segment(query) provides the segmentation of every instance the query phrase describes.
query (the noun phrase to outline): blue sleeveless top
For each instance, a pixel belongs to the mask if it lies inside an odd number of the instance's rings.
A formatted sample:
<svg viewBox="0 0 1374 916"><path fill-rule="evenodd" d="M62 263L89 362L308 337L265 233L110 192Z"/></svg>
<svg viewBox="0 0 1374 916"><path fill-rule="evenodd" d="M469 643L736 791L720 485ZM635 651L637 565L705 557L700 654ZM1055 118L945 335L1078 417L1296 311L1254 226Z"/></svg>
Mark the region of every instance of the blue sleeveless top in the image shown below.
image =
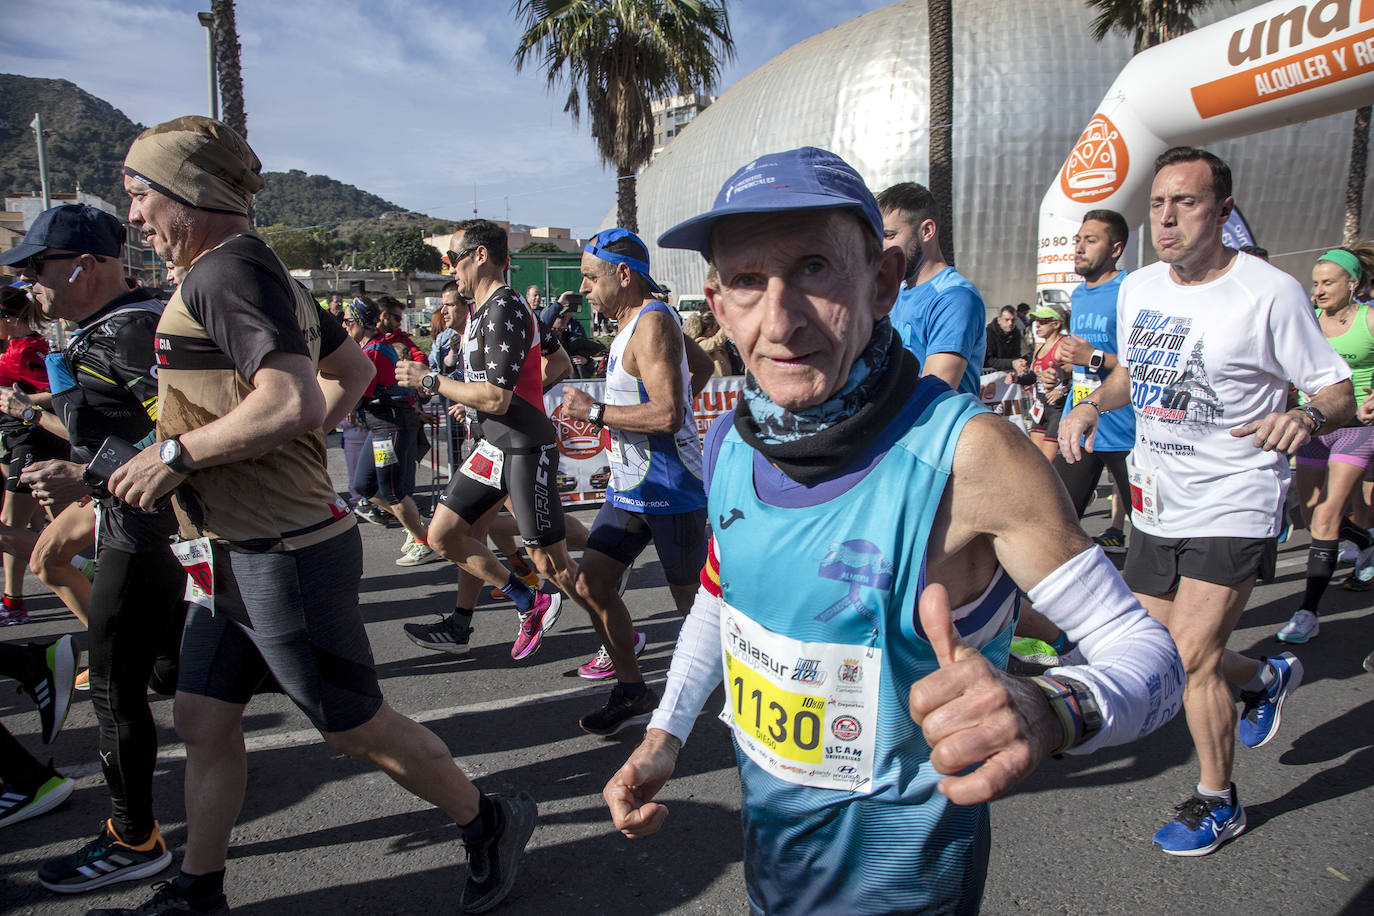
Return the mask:
<svg viewBox="0 0 1374 916"><path fill-rule="evenodd" d="M753 911L780 914L908 912L975 913L980 904L990 844L987 806L956 807L934 788L941 777L929 764L929 747L907 711L910 685L939 666L918 619L917 602L925 580L927 543L963 424L984 410L972 396L952 392L939 378L922 378L904 411L875 442L867 462L837 480L808 488L789 480L739 437L727 413L708 436L709 507L720 565L722 651L725 659L726 719L734 737L743 793L746 877ZM1000 568L982 596L954 612L959 634L1004 669L1020 593Z"/></svg>

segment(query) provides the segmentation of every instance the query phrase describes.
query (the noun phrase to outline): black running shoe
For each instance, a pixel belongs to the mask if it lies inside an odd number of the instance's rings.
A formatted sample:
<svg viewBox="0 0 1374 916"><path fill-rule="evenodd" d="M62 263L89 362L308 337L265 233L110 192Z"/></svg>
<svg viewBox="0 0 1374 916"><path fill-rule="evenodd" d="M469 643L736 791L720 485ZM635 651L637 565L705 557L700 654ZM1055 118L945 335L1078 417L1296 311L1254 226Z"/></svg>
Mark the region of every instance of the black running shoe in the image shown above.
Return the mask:
<svg viewBox="0 0 1374 916"><path fill-rule="evenodd" d="M467 627L459 634L452 625L451 618L443 617L437 622L425 624L415 623L407 623L403 625L404 634L414 643L423 648L458 655L466 654L469 649L469 640L473 628Z"/></svg>
<svg viewBox="0 0 1374 916"><path fill-rule="evenodd" d="M231 912L224 894L218 893L203 901L193 901L183 896L174 882L157 882L152 886L155 893L151 898L136 908L105 908L89 910L85 916L165 916L181 914L185 916L220 916Z"/></svg>
<svg viewBox="0 0 1374 916"><path fill-rule="evenodd" d="M659 700L657 694L650 688L646 688L645 693L636 700L631 700L625 697L622 685L618 684L612 690L610 698L604 707L583 717L580 721L581 728L590 733L602 736L613 736L628 727L647 723Z"/></svg>
<svg viewBox="0 0 1374 916"><path fill-rule="evenodd" d="M522 792L513 799L492 799L500 815L500 825L495 835L483 842L475 844L464 843L468 858L469 874L460 898L460 912L467 914L486 913L503 901L513 887L520 857L532 833L537 817L537 803L528 793Z"/></svg>
<svg viewBox="0 0 1374 916"><path fill-rule="evenodd" d="M51 743L61 729L68 712L75 682L77 655L72 636L67 635L46 646L32 645L27 648L34 660L32 676L20 678L20 684L33 700L39 711L43 743Z"/></svg>
<svg viewBox="0 0 1374 916"><path fill-rule="evenodd" d="M98 837L76 852L45 863L38 869L39 882L49 890L64 894L84 892L121 882L142 879L155 875L170 864L172 858L155 824L149 838L142 844L134 846L124 843L115 832L111 821L107 821Z"/></svg>

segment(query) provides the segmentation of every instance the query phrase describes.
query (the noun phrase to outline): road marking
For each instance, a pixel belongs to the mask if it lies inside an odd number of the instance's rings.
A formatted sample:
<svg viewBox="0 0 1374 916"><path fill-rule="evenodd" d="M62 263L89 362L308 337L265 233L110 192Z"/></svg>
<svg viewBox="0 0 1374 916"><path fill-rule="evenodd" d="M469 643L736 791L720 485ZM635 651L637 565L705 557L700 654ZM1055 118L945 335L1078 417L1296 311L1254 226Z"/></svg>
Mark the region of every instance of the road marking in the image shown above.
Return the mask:
<svg viewBox="0 0 1374 916"><path fill-rule="evenodd" d="M538 705L556 702L581 695L591 695L606 689L604 684L587 683L572 687L521 696L403 714L415 721L425 723L461 715L506 710L528 705ZM276 749L322 743L321 735L314 727L296 730L249 736L244 740L248 751ZM159 760L185 760L186 752L184 744L174 743L159 749ZM79 775L100 770L97 764L88 769L83 766L68 768L67 776L75 776L77 770L88 770ZM652 685L659 685L666 679L662 676L646 681Z"/></svg>

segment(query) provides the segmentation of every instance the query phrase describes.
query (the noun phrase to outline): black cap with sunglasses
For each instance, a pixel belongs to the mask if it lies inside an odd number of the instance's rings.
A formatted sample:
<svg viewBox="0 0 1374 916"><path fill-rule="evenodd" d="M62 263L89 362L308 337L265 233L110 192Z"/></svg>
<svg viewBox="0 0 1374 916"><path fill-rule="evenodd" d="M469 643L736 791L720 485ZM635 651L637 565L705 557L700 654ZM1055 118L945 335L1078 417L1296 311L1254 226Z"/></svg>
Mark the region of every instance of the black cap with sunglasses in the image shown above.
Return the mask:
<svg viewBox="0 0 1374 916"><path fill-rule="evenodd" d="M27 265L35 269L41 266L41 261L69 259L86 253L100 257L119 257L125 238L125 228L118 218L106 212L85 204L69 204L51 208L43 212L36 218L22 241L14 248L0 254L0 266L23 266L39 255L37 262ZM75 254L39 256L48 249L55 249Z"/></svg>

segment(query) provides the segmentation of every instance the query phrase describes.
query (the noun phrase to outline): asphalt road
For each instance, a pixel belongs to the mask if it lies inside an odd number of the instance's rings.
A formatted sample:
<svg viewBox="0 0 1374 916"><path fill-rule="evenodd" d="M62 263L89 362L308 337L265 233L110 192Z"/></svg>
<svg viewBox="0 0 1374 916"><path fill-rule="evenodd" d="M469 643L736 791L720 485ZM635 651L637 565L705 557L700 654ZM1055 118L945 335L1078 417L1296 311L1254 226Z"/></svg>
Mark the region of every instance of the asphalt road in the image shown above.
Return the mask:
<svg viewBox="0 0 1374 916"><path fill-rule="evenodd" d="M1159 853L1149 838L1193 788L1197 768L1181 717L1143 742L1085 757L1048 761L1014 793L993 804L994 842L983 911L992 914L1143 914L1189 912L1247 915L1268 910L1314 914L1374 913L1374 677L1360 667L1374 643L1367 597L1336 587L1329 592L1320 637L1300 651L1307 679L1286 708L1280 736L1260 750L1238 749L1237 780L1250 823L1245 835L1205 859L1177 859ZM464 658L425 651L406 641L399 626L451 608L455 569L445 564L397 568L401 533L363 525L366 565L361 602L384 690L391 704L433 728L483 790L502 794L527 789L540 803L540 820L504 913L580 912L629 914L746 913L733 751L711 701L662 796L672 811L662 833L632 842L612 830L599 790L639 739L633 731L606 740L580 732L576 719L602 704L610 687L577 679L574 669L598 648L586 616L573 605L537 654L519 663L508 657L517 622L511 606L487 601L478 609L472 652ZM334 753L320 742L305 718L279 695L255 698L244 723L250 746L248 798L234 834L226 886L236 914L324 916L453 912L465 872L457 830L444 816L363 765ZM35 880L38 863L73 850L96 834L109 809L96 757L96 726L87 695L80 694L55 745L40 745L37 716L25 694L2 692L0 714L22 743L77 779L77 791L58 811L0 830L0 913L71 914L96 906L134 906L149 893L146 881L66 899L46 892ZM1258 588L1230 646L1251 654L1278 653L1272 633L1287 619L1301 593L1306 539L1301 531L1281 552L1279 581ZM662 680L679 624L657 560L650 552L634 570L626 600L649 641L643 664L651 682ZM177 852L185 837L182 791L185 752L174 735L170 699L153 701L163 740L155 793L164 837ZM71 617L31 579L31 623L0 631L0 640L37 640L76 630ZM1083 525L1092 534L1106 526L1101 503Z"/></svg>

